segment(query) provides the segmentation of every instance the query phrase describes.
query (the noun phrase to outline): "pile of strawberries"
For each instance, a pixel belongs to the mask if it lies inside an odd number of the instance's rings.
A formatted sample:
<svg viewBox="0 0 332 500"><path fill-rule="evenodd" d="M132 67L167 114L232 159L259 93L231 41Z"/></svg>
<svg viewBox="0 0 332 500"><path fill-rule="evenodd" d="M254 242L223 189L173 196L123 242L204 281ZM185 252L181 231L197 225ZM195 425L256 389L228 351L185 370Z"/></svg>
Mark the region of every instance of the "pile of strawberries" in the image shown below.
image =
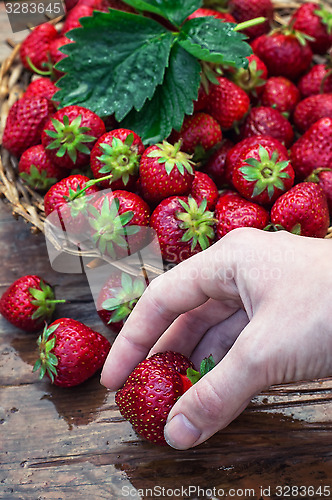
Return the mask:
<svg viewBox="0 0 332 500"><path fill-rule="evenodd" d="M9 113L3 136L3 146L19 159L17 172L30 187L44 194L45 215L55 215L54 220L62 229L75 236L88 235L90 243L103 255L117 260L135 252L145 244L145 228L151 228L157 233L163 260L176 264L205 249L235 228L248 226L264 230L286 230L299 235L322 238L326 236L332 213L332 67L328 52L332 46L332 15L316 3L306 3L296 10L286 26L271 28L274 10L271 0L229 0L227 13L205 7L197 10L189 17L214 16L224 22L240 22L263 15L267 21L246 31L253 50L247 70L204 64L202 71L202 82L192 115L186 117L180 131L175 131L161 143L145 146L135 131L122 128L112 116L102 119L89 109L75 105L59 109L54 98L60 73L53 67L64 55L58 48L72 42L65 34L79 25L80 17L92 15L93 10L107 11L109 7L132 12L132 8L117 0L67 0L67 14L60 33L50 24L43 24L34 29L22 43L20 53L23 66L37 73L49 68L50 75L33 79L22 98L13 105ZM117 329L121 328L145 288L145 283L120 272L103 282L98 300L98 312L103 322ZM61 319L46 328L39 341L42 354L38 367L56 381L59 361L53 352L57 347L56 338L76 329L68 319ZM38 324L51 316L49 308L39 309L46 284L39 284L35 293L31 284L25 288L39 312L26 310L27 314L37 314ZM2 298L1 313L11 321L7 305ZM100 358L101 365L109 348L107 343Z"/></svg>

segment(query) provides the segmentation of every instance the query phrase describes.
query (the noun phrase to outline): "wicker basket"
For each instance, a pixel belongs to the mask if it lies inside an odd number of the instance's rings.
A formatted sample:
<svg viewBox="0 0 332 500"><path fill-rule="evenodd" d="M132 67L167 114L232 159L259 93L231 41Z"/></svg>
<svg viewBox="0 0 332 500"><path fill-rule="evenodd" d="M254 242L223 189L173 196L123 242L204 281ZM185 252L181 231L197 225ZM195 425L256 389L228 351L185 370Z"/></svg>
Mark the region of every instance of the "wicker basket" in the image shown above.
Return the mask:
<svg viewBox="0 0 332 500"><path fill-rule="evenodd" d="M44 223L45 217L43 201L43 197L23 182L17 174L17 159L8 153L1 145L0 170L0 195L11 208L13 216L17 218L21 217L29 224L32 232L44 232ZM32 77L31 73L24 68L19 59L19 43L13 47L11 55L2 63L0 71L0 142L10 107L21 97ZM301 5L302 1L284 1L275 3L276 7L275 20L277 24L285 24L293 10ZM326 237L332 239L332 226L331 226ZM331 9L331 7L327 5L327 8Z"/></svg>

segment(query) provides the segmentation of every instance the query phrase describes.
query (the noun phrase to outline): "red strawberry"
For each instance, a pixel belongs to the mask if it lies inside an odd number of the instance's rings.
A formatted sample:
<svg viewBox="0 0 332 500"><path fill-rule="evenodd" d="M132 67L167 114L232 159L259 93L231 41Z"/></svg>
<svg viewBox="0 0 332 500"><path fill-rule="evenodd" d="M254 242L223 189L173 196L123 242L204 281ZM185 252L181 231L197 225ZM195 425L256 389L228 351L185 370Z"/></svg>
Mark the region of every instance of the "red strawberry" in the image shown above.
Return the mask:
<svg viewBox="0 0 332 500"><path fill-rule="evenodd" d="M55 164L68 169L81 167L88 164L90 160L90 152L99 137L103 135L106 131L104 123L100 117L90 110L81 106L72 105L63 108L57 111L49 121L45 125L42 135L42 143L51 161Z"/></svg>
<svg viewBox="0 0 332 500"><path fill-rule="evenodd" d="M233 170L232 183L241 195L250 200L260 204L271 204L283 193L292 187L294 180L294 171L289 161L288 156L276 148L274 144L264 146L257 144L244 150L241 154Z"/></svg>
<svg viewBox="0 0 332 500"><path fill-rule="evenodd" d="M263 61L255 54L251 54L248 58L249 64L247 69L243 68L237 69L231 76L232 80L239 86L254 98L260 96L264 88L266 80L268 76L267 68Z"/></svg>
<svg viewBox="0 0 332 500"><path fill-rule="evenodd" d="M143 278L139 277L133 277L124 272L116 272L111 275L104 284L100 292L99 293L96 305L98 314L104 324L113 330L119 331L122 327L125 321L129 315L146 288L146 284Z"/></svg>
<svg viewBox="0 0 332 500"><path fill-rule="evenodd" d="M50 100L52 100L54 94L59 90L53 82L49 78L43 77L39 77L31 82L28 86L24 94L24 97L31 97L35 96L44 97Z"/></svg>
<svg viewBox="0 0 332 500"><path fill-rule="evenodd" d="M329 168L332 163L332 118L322 118L314 123L292 146L290 150L290 159L297 178L303 180L309 175L318 167L325 168Z"/></svg>
<svg viewBox="0 0 332 500"><path fill-rule="evenodd" d="M49 51L51 62L53 66L58 62L64 58L68 56L59 49L64 46L68 44L73 43L74 42L65 36L60 36L50 42ZM57 79L61 77L64 73L54 68L53 69L54 75Z"/></svg>
<svg viewBox="0 0 332 500"><path fill-rule="evenodd" d="M218 189L220 189L229 182L226 178L226 158L228 151L230 151L234 145L229 139L223 139L223 140L220 146L210 157L207 161L203 168L203 172L209 175L209 176L215 183Z"/></svg>
<svg viewBox="0 0 332 500"><path fill-rule="evenodd" d="M47 98L36 95L37 96L23 97L16 101L9 111L3 135L2 144L10 153L18 157L27 149L32 146L36 145L40 143L42 130L45 124L54 111L54 106Z"/></svg>
<svg viewBox="0 0 332 500"><path fill-rule="evenodd" d="M229 130L242 120L249 109L250 100L246 92L233 82L224 77L217 77L218 84L212 84L210 87L206 109L209 114L218 121L223 130Z"/></svg>
<svg viewBox="0 0 332 500"><path fill-rule="evenodd" d="M293 112L300 99L300 92L293 82L284 77L280 76L281 77L270 77L265 84L261 97L262 106L272 107L281 113L289 115Z"/></svg>
<svg viewBox="0 0 332 500"><path fill-rule="evenodd" d="M330 216L332 219L332 162L331 164L331 168L319 168L314 170L305 181L313 182L317 183L322 189L326 197L329 209Z"/></svg>
<svg viewBox="0 0 332 500"><path fill-rule="evenodd" d="M218 193L218 189L213 180L205 173L196 170L194 180L192 185L190 194L196 201L199 206L205 198L207 201L207 210L214 210L217 199L219 195Z"/></svg>
<svg viewBox="0 0 332 500"><path fill-rule="evenodd" d="M330 217L326 198L322 189L318 184L311 182L304 182L295 185L288 191L278 198L272 207L271 212L271 222L277 227L299 235L322 238L326 235L329 225Z"/></svg>
<svg viewBox="0 0 332 500"><path fill-rule="evenodd" d="M317 54L325 54L332 45L332 17L331 12L327 10L322 6L317 3L309 2L300 6L294 13L291 19L292 24L294 29L304 33L314 39L309 41L309 44L313 52Z"/></svg>
<svg viewBox="0 0 332 500"><path fill-rule="evenodd" d="M265 135L272 136L287 147L288 147L293 143L294 137L293 129L289 121L278 111L270 107L261 106L257 107L253 107L246 118L244 123L241 128L241 138L247 138L256 135Z"/></svg>
<svg viewBox="0 0 332 500"><path fill-rule="evenodd" d="M136 432L149 441L161 445L167 445L164 436L164 428L169 412L180 396L205 374L215 366L212 357L207 358L201 362L200 373L194 370L191 361L180 353L167 351L163 353L157 353L139 363L130 375L122 388L116 392L115 400L123 417L129 420Z"/></svg>
<svg viewBox="0 0 332 500"><path fill-rule="evenodd" d="M257 37L269 31L271 23L273 19L274 7L271 0L229 0L229 7L232 14L238 23L253 19L259 17L266 17L266 22L265 22L242 31L252 39Z"/></svg>
<svg viewBox="0 0 332 500"><path fill-rule="evenodd" d="M198 9L194 11L191 15L188 16L187 20L188 20L201 17L207 17L211 16L221 20L223 22L225 22L236 23L236 22L233 16L228 12L223 12L208 8L198 8Z"/></svg>
<svg viewBox="0 0 332 500"><path fill-rule="evenodd" d="M44 23L32 29L33 30L23 41L20 47L20 57L23 65L29 70L33 69L33 65L37 70L45 70L45 64L49 63L48 54L50 42L56 38L58 34L54 26L48 23ZM28 62L31 61L32 65Z"/></svg>
<svg viewBox="0 0 332 500"><path fill-rule="evenodd" d="M18 328L28 332L33 332L37 331L43 327L44 322L50 320L54 312L56 304L60 302L66 302L63 300L55 300L54 293L50 285L37 275L27 275L21 277L12 283L3 294L0 300L0 312L6 320Z"/></svg>
<svg viewBox="0 0 332 500"><path fill-rule="evenodd" d="M79 21L81 17L87 17L92 16L94 8L92 6L84 5L80 5L76 4L67 14L61 31L61 35L65 35L71 30L82 26Z"/></svg>
<svg viewBox="0 0 332 500"><path fill-rule="evenodd" d="M332 68L324 64L316 64L304 75L303 75L298 83L298 88L303 98L307 97L321 93L332 93Z"/></svg>
<svg viewBox="0 0 332 500"><path fill-rule="evenodd" d="M110 349L110 343L104 336L78 321L68 318L62 318L55 321L45 328L37 343L39 347L40 357L34 365L33 371L40 370L40 380L46 374L54 385L62 387L72 387L82 383L92 376L102 367Z"/></svg>
<svg viewBox="0 0 332 500"><path fill-rule="evenodd" d="M194 177L192 163L188 154L180 150L181 145L180 141L174 145L172 145L164 140L162 144L156 144L147 148L141 157L139 170L140 174L140 189L143 197L148 203L155 204L168 197L174 195L180 195L189 193Z"/></svg>
<svg viewBox="0 0 332 500"><path fill-rule="evenodd" d="M41 145L36 145L26 150L21 157L18 164L18 169L20 177L33 189L40 191L46 191L54 184L64 177L65 173L65 170L51 163L43 146Z"/></svg>
<svg viewBox="0 0 332 500"><path fill-rule="evenodd" d="M268 34L265 34L255 39L252 44L253 51L267 65L269 76L283 76L293 81L300 77L304 72L308 70L312 60L312 52L308 44L301 34L286 27L279 30L274 30Z"/></svg>
<svg viewBox="0 0 332 500"><path fill-rule="evenodd" d="M332 118L332 93L330 94L319 94L308 97L303 100L299 102L295 109L293 119L295 125L299 132L302 133L306 132L310 127L312 125L320 119L326 117Z"/></svg>
<svg viewBox="0 0 332 500"><path fill-rule="evenodd" d="M106 188L110 187L113 189L125 189L130 190L134 188L138 177L139 160L145 149L141 139L136 133L130 130L121 128L106 133L100 137L94 146L91 152L90 163L93 174L96 179L112 173L112 178L108 181L101 182L101 185Z"/></svg>
<svg viewBox="0 0 332 500"><path fill-rule="evenodd" d="M203 112L197 112L190 116L185 117L182 127L180 132L173 131L171 138L172 142L182 141L181 150L191 154L195 153L195 157L199 157L222 140L222 134L219 123L214 118L208 114Z"/></svg>
<svg viewBox="0 0 332 500"><path fill-rule="evenodd" d="M151 216L150 225L157 233L159 243L162 256L167 262L178 263L207 248L213 243L215 236L213 226L214 225L213 212L207 211L207 199L205 198L199 206L193 197L184 197L172 196L162 201L155 209Z"/></svg>
<svg viewBox="0 0 332 500"><path fill-rule="evenodd" d="M216 225L216 236L218 240L232 230L241 227L254 227L262 230L269 224L269 212L264 207L246 199L239 195L237 192L228 191L224 194L221 194L217 202L215 211Z"/></svg>
<svg viewBox="0 0 332 500"><path fill-rule="evenodd" d="M198 97L196 101L194 101L194 113L204 110L207 104L208 98L208 94L205 89L203 85L200 85L198 92Z"/></svg>
<svg viewBox="0 0 332 500"><path fill-rule="evenodd" d="M66 9L66 14L70 10L77 4L78 0L64 0L65 5Z"/></svg>
<svg viewBox="0 0 332 500"><path fill-rule="evenodd" d="M143 229L149 225L150 213L149 205L139 196L134 193L122 190L116 190L99 196L93 204L89 208L89 213L90 235L93 243L102 254L115 259L134 254L142 247L147 235L147 231Z"/></svg>

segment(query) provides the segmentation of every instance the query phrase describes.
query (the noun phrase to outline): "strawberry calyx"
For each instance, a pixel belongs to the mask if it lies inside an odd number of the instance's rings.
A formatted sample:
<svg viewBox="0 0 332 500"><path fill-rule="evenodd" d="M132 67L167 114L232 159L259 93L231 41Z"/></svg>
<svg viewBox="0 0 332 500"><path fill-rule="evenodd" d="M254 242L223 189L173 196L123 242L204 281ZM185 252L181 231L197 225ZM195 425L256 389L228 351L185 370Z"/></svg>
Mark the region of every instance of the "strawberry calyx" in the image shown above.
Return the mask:
<svg viewBox="0 0 332 500"><path fill-rule="evenodd" d="M56 356L51 352L54 348L56 343L56 337L57 336L53 335L57 328L58 328L59 324L53 325L48 328L46 323L44 329L37 341L37 344L39 348L39 357L36 362L33 368L33 372L40 370L39 377L40 381L46 373L50 378L53 384L54 378L57 374L56 366L58 365L58 360Z"/></svg>
<svg viewBox="0 0 332 500"><path fill-rule="evenodd" d="M104 174L111 172L113 176L113 182L121 178L124 185L128 185L129 177L138 174L139 158L137 147L133 146L134 136L131 132L124 141L116 137L112 137L112 144L102 143L99 146L103 153L102 155L96 158L104 165L99 169L99 173Z"/></svg>
<svg viewBox="0 0 332 500"><path fill-rule="evenodd" d="M91 151L85 143L94 142L97 138L86 133L92 129L89 127L81 126L82 116L78 115L70 123L68 115L63 115L63 121L52 118L50 118L55 130L45 130L45 133L54 140L46 146L46 149L57 149L56 155L59 157L63 157L67 153L72 162L75 163L77 159L77 153L80 152L89 155Z"/></svg>
<svg viewBox="0 0 332 500"><path fill-rule="evenodd" d="M193 385L199 381L204 375L210 371L215 367L215 363L214 359L212 355L210 355L202 360L200 367L198 371L190 367L187 370L186 375L180 374L181 379L183 384L183 393L187 390Z"/></svg>
<svg viewBox="0 0 332 500"><path fill-rule="evenodd" d="M248 166L242 166L239 170L246 181L255 183L252 195L254 197L259 196L266 188L268 193L269 199L272 199L276 189L284 190L284 184L282 180L291 177L288 173L284 171L290 163L288 160L278 162L279 154L275 149L270 157L269 153L261 144L259 147L259 154L260 160L249 157L244 160Z"/></svg>
<svg viewBox="0 0 332 500"><path fill-rule="evenodd" d="M119 215L119 201L116 197L111 200L105 197L99 211L94 205L89 205L89 212L92 217L89 217L89 223L94 231L92 235L92 240L99 249L102 254L106 253L113 258L116 258L116 253L114 245L116 245L123 249L128 249L128 237L139 232L140 227L136 225L126 225L131 221L134 216L134 212L129 210Z"/></svg>
<svg viewBox="0 0 332 500"><path fill-rule="evenodd" d="M286 229L285 227L280 224L269 223L263 230L266 231L274 232L281 231L287 231L295 235L301 235L301 225L300 223L296 223L290 230Z"/></svg>
<svg viewBox="0 0 332 500"><path fill-rule="evenodd" d="M272 35L276 33L281 33L285 35L286 36L292 36L296 38L300 44L302 46L306 46L308 42L312 42L316 40L311 36L301 31L294 29L293 24L294 26L295 20L294 18L288 25L276 28L270 31L269 35L271 36Z"/></svg>
<svg viewBox="0 0 332 500"><path fill-rule="evenodd" d="M182 237L181 241L186 242L191 242L191 250L193 251L198 244L202 250L204 250L209 247L214 237L214 230L213 225L215 224L216 220L213 212L207 210L207 200L205 197L199 206L196 201L192 196L188 196L188 204L184 200L178 199L178 200L185 212L177 211L176 213L176 217L179 221L179 228L186 231L185 232Z"/></svg>
<svg viewBox="0 0 332 500"><path fill-rule="evenodd" d="M33 189L46 191L54 184L58 181L55 177L49 177L46 170L39 171L36 166L32 164L30 168L30 172L20 172L19 176Z"/></svg>
<svg viewBox="0 0 332 500"><path fill-rule="evenodd" d="M30 302L36 309L32 316L32 319L40 319L49 320L52 316L55 310L56 304L67 302L62 299L56 300L54 294L52 287L48 285L42 280L40 280L40 289L31 287L29 289L29 293L33 298Z"/></svg>
<svg viewBox="0 0 332 500"><path fill-rule="evenodd" d="M313 171L305 180L305 182L313 182L318 183L320 179L319 178L319 174L322 172L328 172L332 170L331 168L330 168L321 167L314 170Z"/></svg>
<svg viewBox="0 0 332 500"><path fill-rule="evenodd" d="M145 287L144 282L138 278L132 278L126 273L122 273L121 278L121 286L108 289L112 297L105 300L102 304L102 308L108 311L113 311L108 323L114 323L125 320L129 315L146 288Z"/></svg>
<svg viewBox="0 0 332 500"><path fill-rule="evenodd" d="M262 78L263 70L257 70L257 60L252 60L249 64L248 69L240 68L237 70L232 78L235 83L247 92L255 92L256 87L259 87L265 84L266 80Z"/></svg>
<svg viewBox="0 0 332 500"><path fill-rule="evenodd" d="M191 155L188 154L180 150L182 144L181 140L173 145L165 140L161 143L156 144L158 149L154 149L147 154L148 158L156 158L159 164L164 163L167 176L171 173L174 167L176 167L181 175L184 175L186 169L187 173L193 174L193 166L191 166L195 163L191 161Z"/></svg>
<svg viewBox="0 0 332 500"><path fill-rule="evenodd" d="M322 24L325 25L328 35L332 35L332 13L326 9L321 5L320 4L319 9L314 10L314 14L321 18L320 19Z"/></svg>

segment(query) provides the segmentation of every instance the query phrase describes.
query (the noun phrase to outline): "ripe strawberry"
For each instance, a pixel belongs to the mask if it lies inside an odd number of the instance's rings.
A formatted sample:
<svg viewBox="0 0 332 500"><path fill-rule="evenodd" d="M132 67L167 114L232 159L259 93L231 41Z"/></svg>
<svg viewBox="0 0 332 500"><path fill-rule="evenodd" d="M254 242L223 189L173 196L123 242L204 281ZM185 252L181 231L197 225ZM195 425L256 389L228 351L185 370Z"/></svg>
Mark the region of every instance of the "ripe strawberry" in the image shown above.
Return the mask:
<svg viewBox="0 0 332 500"><path fill-rule="evenodd" d="M141 248L146 238L147 231L143 229L149 225L150 213L149 205L139 196L134 193L122 190L116 190L112 192L107 192L101 196L97 196L95 201L89 207L90 236L93 243L102 254L115 259L134 254Z"/></svg>
<svg viewBox="0 0 332 500"><path fill-rule="evenodd" d="M278 77L270 77L265 84L261 97L261 101L263 106L271 107L284 114L291 115L300 99L300 93L295 84L285 77L280 76Z"/></svg>
<svg viewBox="0 0 332 500"><path fill-rule="evenodd" d="M293 143L294 137L293 129L290 123L280 112L273 108L262 106L258 106L251 109L240 130L241 136L244 139L256 135L265 135L272 136L287 147L288 147Z"/></svg>
<svg viewBox="0 0 332 500"><path fill-rule="evenodd" d="M249 109L250 101L246 92L233 82L224 77L217 77L218 84L212 84L209 89L208 100L206 110L213 118L218 121L223 130L229 130L242 120Z"/></svg>
<svg viewBox="0 0 332 500"><path fill-rule="evenodd" d="M217 199L219 195L218 193L218 189L213 180L205 173L196 170L194 180L192 185L190 194L196 201L199 206L205 198L207 201L207 210L214 210Z"/></svg>
<svg viewBox="0 0 332 500"><path fill-rule="evenodd" d="M315 64L306 74L302 76L298 83L298 88L303 98L307 97L321 93L332 93L332 68L327 65L323 64Z"/></svg>
<svg viewBox="0 0 332 500"><path fill-rule="evenodd" d="M20 177L33 189L40 191L46 191L54 184L64 177L65 173L65 170L51 163L43 146L41 145L35 145L23 152L18 164L18 169Z"/></svg>
<svg viewBox="0 0 332 500"><path fill-rule="evenodd" d="M219 123L209 114L202 112L197 112L190 116L185 117L183 124L179 133L174 130L171 136L171 141L174 142L181 140L181 150L190 154L194 154L194 158L200 158L205 152L209 150L221 141L222 137L222 134Z"/></svg>
<svg viewBox="0 0 332 500"><path fill-rule="evenodd" d="M236 192L234 191L227 191L220 196L217 202L214 216L217 220L216 225L216 237L218 240L232 230L241 227L254 227L263 230L269 222L269 212L264 207L246 199Z"/></svg>
<svg viewBox="0 0 332 500"><path fill-rule="evenodd" d="M332 118L322 118L316 122L293 144L290 150L290 159L296 175L299 180L303 180L309 175L318 167L325 168L329 168L332 163Z"/></svg>
<svg viewBox="0 0 332 500"><path fill-rule="evenodd" d="M25 68L30 70L34 67L38 70L45 70L45 64L49 63L48 54L50 42L56 38L58 34L54 26L48 23L43 23L33 29L33 30L23 41L20 47L20 55L21 61ZM28 62L31 61L32 65Z"/></svg>
<svg viewBox="0 0 332 500"><path fill-rule="evenodd" d="M241 195L250 200L260 204L271 204L283 193L292 187L294 180L294 171L287 156L282 151L275 148L274 144L264 146L257 144L244 150L241 154L233 169L232 182L234 186Z"/></svg>
<svg viewBox="0 0 332 500"><path fill-rule="evenodd" d="M47 327L46 325L44 330L37 342L40 353L40 357L36 362L33 369L34 372L40 369L40 380L46 374L50 379L53 384L62 387L72 387L82 383L92 376L102 367L110 349L110 343L104 336L78 321L68 318L62 318L55 321Z"/></svg>
<svg viewBox="0 0 332 500"><path fill-rule="evenodd" d="M236 23L236 22L233 16L228 12L223 12L208 8L198 8L198 9L188 16L187 21L188 20L201 17L207 17L211 16L215 18L219 19L223 22Z"/></svg>
<svg viewBox="0 0 332 500"><path fill-rule="evenodd" d="M284 229L290 232L300 235L321 238L325 237L329 225L330 217L326 198L322 189L318 184L311 182L305 182L297 184L278 198L272 207L271 212L271 222L275 225L277 229Z"/></svg>
<svg viewBox="0 0 332 500"><path fill-rule="evenodd" d="M116 272L111 275L104 284L98 295L96 306L98 314L104 324L113 330L118 331L120 330L142 294L146 288L146 284L143 278L137 277L134 278L125 272Z"/></svg>
<svg viewBox="0 0 332 500"><path fill-rule="evenodd" d="M260 96L264 89L265 84L268 77L268 73L267 68L263 61L255 54L251 54L251 55L247 57L249 64L247 69L243 68L237 69L231 76L232 80L252 97L256 98L256 97Z"/></svg>
<svg viewBox="0 0 332 500"><path fill-rule="evenodd" d="M81 26L80 21L79 23L80 18L92 16L94 8L92 6L84 5L80 5L76 4L67 14L61 31L61 35L66 35L70 31Z"/></svg>
<svg viewBox="0 0 332 500"><path fill-rule="evenodd" d="M269 31L273 19L274 7L271 0L230 0L228 4L231 12L238 23L253 19L259 17L265 17L267 21L263 23L244 30L243 31L249 38L253 39Z"/></svg>
<svg viewBox="0 0 332 500"><path fill-rule="evenodd" d="M194 101L194 113L201 111L202 111L205 109L208 99L208 94L206 91L206 90L202 84L201 84L198 91L198 97L196 101Z"/></svg>
<svg viewBox="0 0 332 500"><path fill-rule="evenodd" d="M50 285L37 275L27 275L21 277L12 283L3 294L0 300L0 312L6 320L18 328L28 332L35 332L42 328L44 322L50 320L54 312L57 303L66 302L63 300L55 300L54 292Z"/></svg>
<svg viewBox="0 0 332 500"><path fill-rule="evenodd" d="M202 170L204 172L214 181L218 189L220 189L225 186L228 182L225 171L226 169L226 158L227 154L231 149L234 145L229 139L223 139L223 140L220 146L210 157L207 161Z"/></svg>
<svg viewBox="0 0 332 500"><path fill-rule="evenodd" d="M180 141L174 145L172 145L164 140L163 143L153 145L147 148L141 157L139 170L140 174L140 189L143 197L148 203L155 204L168 197L174 195L181 195L189 193L194 177L193 164L188 154L180 150L181 145Z"/></svg>
<svg viewBox="0 0 332 500"><path fill-rule="evenodd" d="M326 117L332 118L332 93L330 94L319 94L308 97L303 100L299 102L295 109L293 119L295 125L299 132L302 133L306 132L312 125L320 119Z"/></svg>
<svg viewBox="0 0 332 500"><path fill-rule="evenodd" d="M328 205L330 216L332 219L332 168L316 168L307 178L306 181L313 182L317 183L322 189L326 197ZM330 166L332 167L332 162Z"/></svg>
<svg viewBox="0 0 332 500"><path fill-rule="evenodd" d="M104 123L100 117L88 109L80 106L73 105L59 109L45 125L42 134L42 143L51 161L55 164L68 169L81 167L88 164L90 160L90 152L98 138L106 132Z"/></svg>
<svg viewBox="0 0 332 500"><path fill-rule="evenodd" d="M50 42L49 51L50 59L53 66L58 62L64 58L68 56L59 49L64 46L71 43L75 43L74 42L65 36L60 36ZM64 73L54 68L52 70L56 79L60 78Z"/></svg>
<svg viewBox="0 0 332 500"><path fill-rule="evenodd" d="M166 445L163 432L169 412L180 396L198 380L214 367L212 356L202 361L199 373L194 370L191 361L182 354L170 351L157 353L139 363L129 376L123 387L116 392L115 400L123 417L129 421L137 433L149 441L161 445Z"/></svg>
<svg viewBox="0 0 332 500"><path fill-rule="evenodd" d="M135 186L138 176L139 160L145 149L141 139L135 132L127 129L120 128L107 132L100 137L92 149L90 160L91 169L95 178L99 178L112 173L112 178L108 181L101 182L101 185L106 188L132 190Z"/></svg>
<svg viewBox="0 0 332 500"><path fill-rule="evenodd" d="M27 149L32 146L36 145L40 143L41 135L44 126L54 111L54 106L47 98L36 95L29 97L23 97L16 101L10 109L7 119L3 135L2 144L11 154L18 157Z"/></svg>
<svg viewBox="0 0 332 500"><path fill-rule="evenodd" d="M287 27L278 30L274 30L255 39L252 43L252 48L254 52L266 65L268 69L269 76L283 76L293 81L299 78L302 74L308 70L312 60L312 52L308 44L301 34Z"/></svg>
<svg viewBox="0 0 332 500"><path fill-rule="evenodd" d="M67 15L68 13L69 9L70 10L77 4L78 0L64 0L66 11Z"/></svg>
<svg viewBox="0 0 332 500"><path fill-rule="evenodd" d="M53 82L48 78L44 77L40 77L31 82L28 86L24 94L24 97L31 97L35 96L44 97L51 101L55 93L59 90Z"/></svg>
<svg viewBox="0 0 332 500"><path fill-rule="evenodd" d="M322 6L317 3L309 2L298 7L292 16L291 21L294 29L300 31L313 38L313 40L309 40L309 44L312 50L316 54L325 54L332 45L332 14Z"/></svg>
<svg viewBox="0 0 332 500"><path fill-rule="evenodd" d="M192 196L186 197L172 196L162 201L155 209L151 216L150 225L157 233L159 243L162 256L167 262L178 263L207 248L213 243L215 236L213 226L215 221L213 218L213 212L207 210L207 199L205 198L199 206L196 201Z"/></svg>

